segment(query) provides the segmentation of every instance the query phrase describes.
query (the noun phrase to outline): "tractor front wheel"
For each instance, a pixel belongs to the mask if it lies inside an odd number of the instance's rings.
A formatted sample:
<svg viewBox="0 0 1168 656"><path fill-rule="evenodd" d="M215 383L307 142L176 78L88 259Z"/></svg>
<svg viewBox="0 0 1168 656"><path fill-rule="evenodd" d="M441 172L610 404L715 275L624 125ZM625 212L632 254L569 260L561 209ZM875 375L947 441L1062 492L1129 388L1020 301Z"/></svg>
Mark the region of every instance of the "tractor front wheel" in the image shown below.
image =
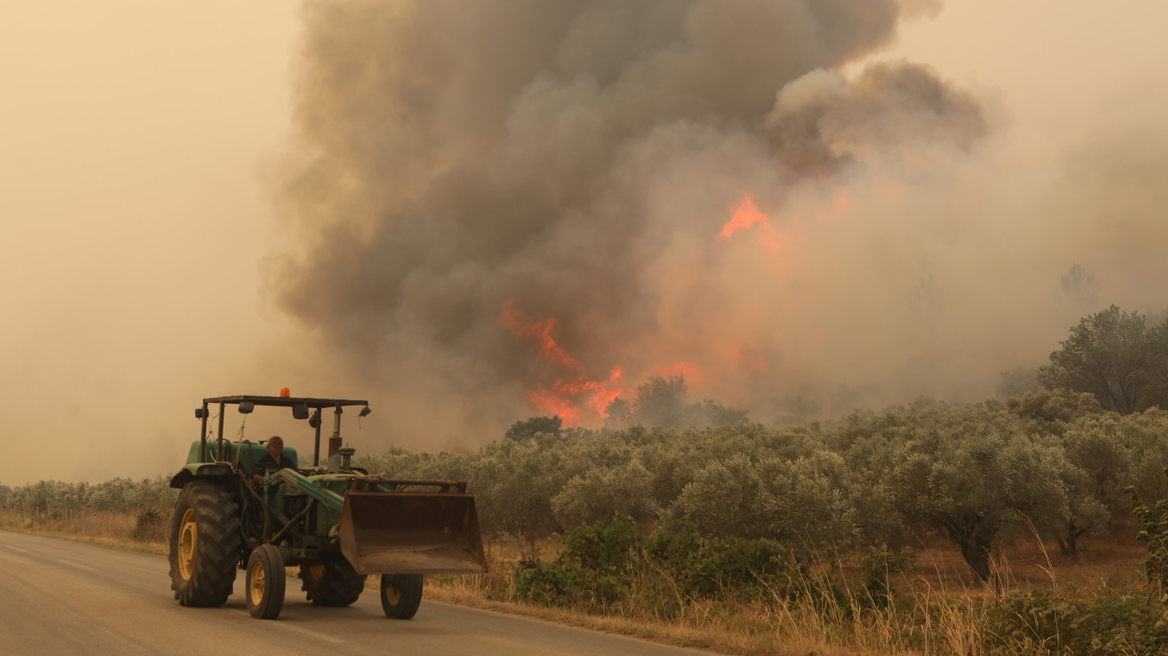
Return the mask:
<svg viewBox="0 0 1168 656"><path fill-rule="evenodd" d="M270 544L263 544L252 551L247 568L247 606L251 617L261 619L275 619L281 611L285 595L286 574L280 549Z"/></svg>
<svg viewBox="0 0 1168 656"><path fill-rule="evenodd" d="M307 594L307 599L319 606L338 607L348 606L355 603L364 589L367 576L357 573L346 559L337 562L310 564L301 564L299 573L302 583L302 588Z"/></svg>
<svg viewBox="0 0 1168 656"><path fill-rule="evenodd" d="M382 574L381 579L381 600L384 613L388 618L407 620L412 618L417 611L422 598L423 586L423 574Z"/></svg>
<svg viewBox="0 0 1168 656"><path fill-rule="evenodd" d="M229 488L208 480L196 480L185 485L177 498L171 529L169 557L171 586L178 601L184 606L208 607L222 605L232 593L241 548L240 525L240 506L235 496Z"/></svg>

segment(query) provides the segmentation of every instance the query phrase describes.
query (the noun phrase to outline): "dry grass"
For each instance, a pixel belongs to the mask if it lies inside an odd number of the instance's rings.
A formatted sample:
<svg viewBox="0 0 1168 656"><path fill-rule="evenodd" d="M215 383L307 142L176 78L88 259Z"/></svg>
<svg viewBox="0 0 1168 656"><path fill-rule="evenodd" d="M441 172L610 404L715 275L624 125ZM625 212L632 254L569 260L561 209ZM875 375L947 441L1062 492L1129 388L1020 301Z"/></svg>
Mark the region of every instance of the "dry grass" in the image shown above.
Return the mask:
<svg viewBox="0 0 1168 656"><path fill-rule="evenodd" d="M54 518L0 509L0 528L17 531L64 538L144 553L163 554L167 552L166 542L158 530L151 531L148 539L135 538L135 529L139 527L139 518L133 514L112 512L90 512L71 517Z"/></svg>
<svg viewBox="0 0 1168 656"><path fill-rule="evenodd" d="M517 563L540 551L545 560L555 555L555 544L520 547L510 542L486 541L490 573L478 576L428 576L427 599L641 638L657 642L743 656L840 656L890 654L961 654L981 656L983 645L979 617L982 605L1016 589L1072 587L1083 589L1137 584L1143 578L1139 568L1147 552L1134 538L1134 526L1121 526L1110 534L1086 541L1078 558L1068 558L1038 541L1010 545L994 558L995 580L988 584L975 581L958 552L944 544L926 545L919 551L915 566L891 579L895 593L888 607L877 610L843 602L814 607L789 603L778 595L768 601L683 599L679 617L661 619L652 598L633 599L620 616L594 614L572 608L551 608L512 601ZM166 554L165 539L139 540L133 538L140 519L131 514L99 513L56 519L0 511L0 527L78 540L147 553ZM837 580L856 581L856 574L841 567ZM646 589L664 591L660 578L645 582ZM376 577L370 577L369 586L376 588ZM859 599L858 593L843 598Z"/></svg>
<svg viewBox="0 0 1168 656"><path fill-rule="evenodd" d="M980 619L982 606L1013 591L1042 588L1136 585L1143 581L1140 567L1147 550L1134 539L1134 526L1120 526L1109 535L1087 541L1076 558L1064 557L1054 548L1036 541L1007 546L993 561L994 580L986 584L974 578L958 551L944 544L925 545L920 551L914 568L891 578L895 593L888 607L876 610L855 603L864 593L853 589L843 597L854 601L817 607L792 604L776 595L768 602L685 600L684 610L678 619L661 620L652 607L625 609L625 617L600 616L570 608L549 608L512 602L514 565L528 553L506 543L487 542L492 573L479 577L431 577L427 583L427 598L654 640L673 645L703 648L727 654L754 656L884 654L982 654L984 640ZM857 581L858 572L841 570L838 581ZM554 555L554 547L547 545L543 551Z"/></svg>

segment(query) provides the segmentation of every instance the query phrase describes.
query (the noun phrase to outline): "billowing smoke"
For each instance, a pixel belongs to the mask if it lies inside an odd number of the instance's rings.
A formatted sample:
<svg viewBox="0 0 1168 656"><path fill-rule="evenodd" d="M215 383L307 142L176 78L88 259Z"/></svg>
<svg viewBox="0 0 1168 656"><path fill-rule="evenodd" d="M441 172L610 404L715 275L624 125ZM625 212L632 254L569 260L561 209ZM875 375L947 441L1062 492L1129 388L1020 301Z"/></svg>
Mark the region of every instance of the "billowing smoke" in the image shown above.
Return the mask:
<svg viewBox="0 0 1168 656"><path fill-rule="evenodd" d="M956 206L947 198L969 198L969 163L992 130L983 102L922 66L907 62L856 65L893 41L904 12L936 9L930 2L909 6L892 0L514 0L506 2L329 0L308 4L298 89L296 162L281 205L302 243L283 263L277 291L281 306L319 333L341 375L383 392L399 428L431 440L430 446L484 443L517 418L557 412L585 425L600 425L605 404L654 376L685 375L693 396L749 409L756 420L778 419L794 405L821 415L928 394L945 399L992 392L998 374L1018 356L995 341L1007 332L983 326L1026 307L1026 301L985 306L998 291L993 238L974 229L993 203ZM1050 343L1048 331L1017 347L1027 357ZM1072 262L1059 260L1045 285L1056 287Z"/></svg>

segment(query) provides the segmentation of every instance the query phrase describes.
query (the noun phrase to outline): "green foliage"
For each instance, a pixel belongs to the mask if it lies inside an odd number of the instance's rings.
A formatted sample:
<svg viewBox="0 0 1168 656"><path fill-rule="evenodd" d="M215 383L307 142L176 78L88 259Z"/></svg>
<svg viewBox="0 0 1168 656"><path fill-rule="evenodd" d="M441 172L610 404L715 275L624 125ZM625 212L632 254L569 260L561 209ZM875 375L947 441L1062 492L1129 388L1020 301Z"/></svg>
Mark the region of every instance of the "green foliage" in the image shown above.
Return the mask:
<svg viewBox="0 0 1168 656"><path fill-rule="evenodd" d="M677 376L668 378L654 377L638 387L634 405L636 420L643 425L673 428L679 427L684 420L688 406L687 400L688 390L683 377Z"/></svg>
<svg viewBox="0 0 1168 656"><path fill-rule="evenodd" d="M1034 391L1039 388L1036 368L1025 367L1003 372L996 390L996 396L1000 399L1006 399L1016 396L1024 395Z"/></svg>
<svg viewBox="0 0 1168 656"><path fill-rule="evenodd" d="M1017 535L1031 535L1031 525L1073 556L1081 539L1104 527L1116 512L1127 512L1122 487L1133 484L1144 498L1168 498L1163 470L1168 464L1168 413L1155 410L1125 416L1099 412L1093 397L1064 390L1039 390L1021 398L970 406L923 401L883 412L857 412L836 423L774 428L749 423L683 431L637 426L617 431L562 430L557 434L535 430L528 439L502 439L471 455L394 452L360 458L360 466L397 477L469 480L484 530L528 540L627 514L646 532L659 520L683 520L693 524L705 539L773 540L800 563L846 556L886 545L895 550L918 544L924 536L939 535L961 547L978 576L989 576L989 553Z"/></svg>
<svg viewBox="0 0 1168 656"><path fill-rule="evenodd" d="M710 400L692 404L687 401L688 389L683 376L667 377L653 377L637 388L636 397L631 401L618 397L605 409L609 419L608 424L609 428L626 428L637 425L678 429L693 427L702 428L747 423L747 412L719 405Z"/></svg>
<svg viewBox="0 0 1168 656"><path fill-rule="evenodd" d="M1070 422L1083 417L1097 415L1103 411L1099 402L1091 393L1077 392L1062 388L1048 389L1040 386L1036 389L1007 399L1006 408L1010 413L1020 417L1049 422Z"/></svg>
<svg viewBox="0 0 1168 656"><path fill-rule="evenodd" d="M1143 376L1141 380L1143 387L1142 407L1146 408L1155 406L1164 409L1168 409L1168 318L1149 331L1142 344L1142 359L1144 363Z"/></svg>
<svg viewBox="0 0 1168 656"><path fill-rule="evenodd" d="M170 529L169 514L157 508L147 507L138 513L134 529L131 533L132 539L144 542L166 542Z"/></svg>
<svg viewBox="0 0 1168 656"><path fill-rule="evenodd" d="M473 470L473 488L480 506L480 516L487 530L495 530L525 539L532 539L561 529L553 510L551 501L562 489L567 480L577 473L566 460L566 454L554 436L539 432L529 443L506 440L489 444L481 453Z"/></svg>
<svg viewBox="0 0 1168 656"><path fill-rule="evenodd" d="M573 605L588 608L602 608L611 606L627 596L631 585L630 575L640 558L640 537L631 518L618 516L611 521L577 526L565 540L565 548L552 563L525 563L517 573L515 595L517 599L548 605Z"/></svg>
<svg viewBox="0 0 1168 656"><path fill-rule="evenodd" d="M783 556L788 552L775 540L752 540L730 537L715 538L703 537L694 524L685 521L675 520L664 524L646 540L646 554L653 564L667 573L675 583L680 594L692 598L712 597L739 593L745 588L751 588L758 592L764 590L766 581L775 582L779 574L794 567L793 563L784 564Z"/></svg>
<svg viewBox="0 0 1168 656"><path fill-rule="evenodd" d="M898 550L894 550L883 544L870 549L862 559L860 564L864 574L862 585L867 605L874 608L886 608L894 597L890 579L892 574L906 570L915 558L915 552L910 548L905 547Z"/></svg>
<svg viewBox="0 0 1168 656"><path fill-rule="evenodd" d="M674 616L688 600L720 598L809 601L822 604L840 594L834 586L813 582L796 562L792 552L774 540L703 537L692 523L678 521L666 522L647 538L641 538L631 517L617 515L611 521L579 525L564 540L564 550L551 562L524 562L516 573L515 599L534 603L620 612L633 598L657 587L649 602L663 616Z"/></svg>
<svg viewBox="0 0 1168 656"><path fill-rule="evenodd" d="M1054 525L1069 515L1067 489L1062 479L1070 466L1056 444L1022 433L1017 419L1006 413L981 406L953 407L937 406L911 415L909 422L897 430L903 437L893 448L895 456L888 471L888 483L897 506L911 525L941 533L959 548L974 573L983 580L989 579L989 555L1000 538L1028 519L1038 525Z"/></svg>
<svg viewBox="0 0 1168 656"><path fill-rule="evenodd" d="M33 515L54 518L67 518L75 516L85 511L91 487L86 483L73 484L51 480L32 483L15 488L9 497L8 506L15 510Z"/></svg>
<svg viewBox="0 0 1168 656"><path fill-rule="evenodd" d="M505 434L506 439L524 442L532 440L537 434L542 433L557 437L561 436L562 420L559 416L547 417L540 416L517 422L508 429Z"/></svg>
<svg viewBox="0 0 1168 656"><path fill-rule="evenodd" d="M1107 417L1086 415L1071 424L1060 442L1069 466L1064 468L1063 481L1068 490L1068 514L1055 536L1063 555L1074 556L1078 553L1077 545L1080 537L1102 530L1112 516L1127 509L1122 489L1129 479L1132 462L1131 450L1116 436L1114 415Z"/></svg>
<svg viewBox="0 0 1168 656"><path fill-rule="evenodd" d="M763 484L756 468L749 455L741 454L712 462L700 470L683 490L671 507L669 517L691 522L704 534L734 537L756 537L765 533L767 521L762 504Z"/></svg>
<svg viewBox="0 0 1168 656"><path fill-rule="evenodd" d="M33 515L57 519L74 517L90 512L116 512L138 514L147 511L155 511L168 514L177 496L177 491L169 487L169 477L161 476L136 482L129 479L118 478L94 485L86 483L69 483L51 480L32 483L11 490L3 507Z"/></svg>
<svg viewBox="0 0 1168 656"><path fill-rule="evenodd" d="M1056 655L1089 654L1102 656L1138 654L1145 655L1168 654L1168 624L1165 620L1164 609L1151 595L1141 591L1104 589L1088 596L1037 590L1013 594L987 608L984 619L984 630L990 654L1049 654Z"/></svg>
<svg viewBox="0 0 1168 656"><path fill-rule="evenodd" d="M1127 491L1130 497L1132 511L1142 527L1136 537L1147 546L1149 554L1143 565L1148 582L1154 585L1161 595L1161 601L1168 601L1168 563L1168 499L1161 499L1150 509L1143 503L1133 487L1129 487Z"/></svg>
<svg viewBox="0 0 1168 656"><path fill-rule="evenodd" d="M1168 412L1156 408L1140 414L1122 417L1117 421L1107 425L1107 429L1111 431L1130 453L1130 470L1124 479L1132 485L1139 496L1145 499L1161 499L1168 498L1168 480L1163 473L1168 466Z"/></svg>
<svg viewBox="0 0 1168 656"><path fill-rule="evenodd" d="M463 480L472 481L478 457L469 454L413 452L408 452L401 449L394 449L383 454L357 456L353 462L354 466L363 468L372 474L381 473L393 478L412 479Z"/></svg>
<svg viewBox="0 0 1168 656"><path fill-rule="evenodd" d="M851 478L843 458L827 451L820 450L793 460L769 456L755 462L745 455L737 455L713 462L698 472L672 505L666 516L692 523L705 535L758 539L773 539L790 546L803 561L815 553L850 546L856 537L855 511L850 502Z"/></svg>
<svg viewBox="0 0 1168 656"><path fill-rule="evenodd" d="M626 464L609 467L594 467L580 475L576 475L566 482L562 490L552 498L552 510L559 523L564 527L573 528L581 524L600 522L617 515L628 516L639 522L645 522L655 519L661 511L652 496L652 476L639 460L634 459Z"/></svg>
<svg viewBox="0 0 1168 656"><path fill-rule="evenodd" d="M1165 401L1164 391L1168 389L1168 321L1151 331L1146 329L1146 318L1138 313L1128 313L1113 305L1107 309L1084 318L1071 332L1067 340L1060 342L1062 348L1049 356L1052 363L1039 369L1039 382L1046 387L1060 387L1075 391L1093 394L1105 409L1127 415Z"/></svg>

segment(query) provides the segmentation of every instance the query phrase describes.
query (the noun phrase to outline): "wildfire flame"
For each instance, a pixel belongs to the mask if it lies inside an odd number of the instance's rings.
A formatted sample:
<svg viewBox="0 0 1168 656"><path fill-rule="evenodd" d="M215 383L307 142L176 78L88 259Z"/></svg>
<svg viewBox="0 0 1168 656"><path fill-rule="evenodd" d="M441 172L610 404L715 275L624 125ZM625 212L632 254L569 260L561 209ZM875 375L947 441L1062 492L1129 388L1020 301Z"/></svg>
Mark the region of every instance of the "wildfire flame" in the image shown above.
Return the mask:
<svg viewBox="0 0 1168 656"><path fill-rule="evenodd" d="M734 210L732 216L724 225L718 236L723 240L753 228L756 234L759 244L768 251L777 256L783 247L783 233L772 225L768 216L759 210L755 202L752 194L746 193L739 204Z"/></svg>
<svg viewBox="0 0 1168 656"><path fill-rule="evenodd" d="M578 359L559 344L556 334L557 322L555 318L535 319L516 309L512 301L506 301L500 313L498 322L531 348L534 356L533 377L527 392L528 399L540 414L559 416L565 426L601 425L607 417L609 405L619 397L632 399L625 369L620 366L613 367L607 377L594 376ZM641 375L665 378L683 377L690 387L701 387L709 374L717 378L722 373L762 375L772 367L766 351L735 338L721 345L710 344L705 364L713 366L708 373L692 361L679 361L642 368L636 379ZM744 233L752 233L757 243L781 265L788 263L778 257L788 244L788 236L774 225L768 215L760 210L752 194L745 193L717 235L718 240L728 240ZM817 218L842 217L852 209L848 192L838 180L822 176L819 181L830 190L830 210L819 211ZM798 221L793 222L798 236Z"/></svg>
<svg viewBox="0 0 1168 656"><path fill-rule="evenodd" d="M578 360L559 345L554 335L557 321L553 318L534 320L514 309L512 302L508 301L501 311L499 322L517 337L532 345L542 364L550 366L550 376L545 372L544 378L555 378L546 386L528 391L528 398L541 414L559 416L565 426L579 426L585 423L594 423L606 417L609 404L624 392L621 382L624 376L623 367L614 367L606 380L594 380L589 377L584 367Z"/></svg>

